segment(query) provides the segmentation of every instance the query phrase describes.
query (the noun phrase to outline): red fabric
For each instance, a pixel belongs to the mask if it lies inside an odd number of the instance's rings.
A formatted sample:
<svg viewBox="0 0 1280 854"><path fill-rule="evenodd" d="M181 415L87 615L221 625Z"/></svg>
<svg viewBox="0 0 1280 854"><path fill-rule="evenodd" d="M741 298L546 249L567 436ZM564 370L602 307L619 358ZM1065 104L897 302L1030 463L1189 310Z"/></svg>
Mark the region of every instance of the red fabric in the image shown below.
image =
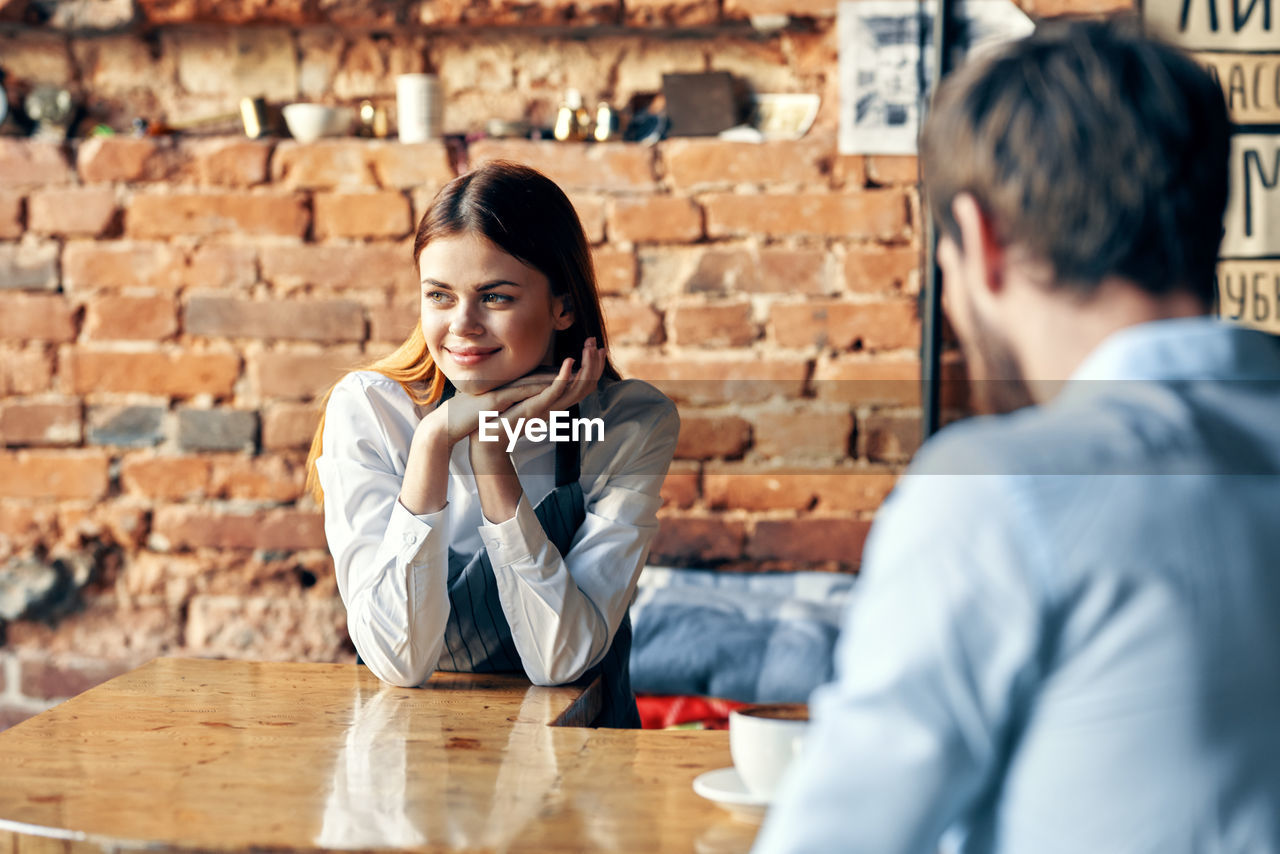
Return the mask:
<svg viewBox="0 0 1280 854"><path fill-rule="evenodd" d="M637 695L637 703L643 729L663 729L683 725L700 725L705 729L727 729L729 713L748 704L729 700L692 696L678 696Z"/></svg>

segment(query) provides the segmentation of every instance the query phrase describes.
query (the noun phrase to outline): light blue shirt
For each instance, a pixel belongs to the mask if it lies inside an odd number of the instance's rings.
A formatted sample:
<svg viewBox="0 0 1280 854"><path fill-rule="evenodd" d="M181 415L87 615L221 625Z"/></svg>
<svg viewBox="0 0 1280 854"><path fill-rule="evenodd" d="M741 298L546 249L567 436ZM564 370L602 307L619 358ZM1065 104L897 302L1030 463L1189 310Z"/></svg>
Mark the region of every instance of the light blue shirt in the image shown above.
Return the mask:
<svg viewBox="0 0 1280 854"><path fill-rule="evenodd" d="M756 852L933 852L954 846L964 852L1066 853L1280 852L1280 339L1201 318L1146 323L1114 334L1090 355L1052 403L1001 417L971 419L944 430L925 446L877 518L837 651L836 680L813 693L811 733L758 837Z"/></svg>

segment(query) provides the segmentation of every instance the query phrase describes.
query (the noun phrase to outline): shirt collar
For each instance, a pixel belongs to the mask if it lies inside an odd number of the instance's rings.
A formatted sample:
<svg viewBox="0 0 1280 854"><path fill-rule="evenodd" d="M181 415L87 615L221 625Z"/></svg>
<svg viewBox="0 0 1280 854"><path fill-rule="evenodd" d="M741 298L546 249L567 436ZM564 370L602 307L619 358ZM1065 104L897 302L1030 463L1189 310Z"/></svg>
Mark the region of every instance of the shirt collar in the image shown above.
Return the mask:
<svg viewBox="0 0 1280 854"><path fill-rule="evenodd" d="M1112 334L1091 352L1072 374L1069 385L1099 380L1142 380L1251 379L1280 380L1280 339L1207 316L1152 321L1124 328Z"/></svg>

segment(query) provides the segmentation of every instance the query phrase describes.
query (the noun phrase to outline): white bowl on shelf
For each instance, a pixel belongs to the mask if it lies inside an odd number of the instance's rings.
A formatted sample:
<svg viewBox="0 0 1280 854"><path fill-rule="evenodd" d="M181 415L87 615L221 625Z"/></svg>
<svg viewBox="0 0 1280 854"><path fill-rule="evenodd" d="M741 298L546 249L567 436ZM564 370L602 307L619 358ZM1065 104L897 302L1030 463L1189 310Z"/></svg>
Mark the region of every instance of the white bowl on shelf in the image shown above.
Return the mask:
<svg viewBox="0 0 1280 854"><path fill-rule="evenodd" d="M346 135L350 130L354 114L349 108L307 103L293 103L283 107L282 112L286 126L294 139L304 143L313 142L323 137Z"/></svg>
<svg viewBox="0 0 1280 854"><path fill-rule="evenodd" d="M820 96L816 94L798 93L763 93L755 95L755 125L766 139L796 140L802 138L812 125L817 114L820 103Z"/></svg>

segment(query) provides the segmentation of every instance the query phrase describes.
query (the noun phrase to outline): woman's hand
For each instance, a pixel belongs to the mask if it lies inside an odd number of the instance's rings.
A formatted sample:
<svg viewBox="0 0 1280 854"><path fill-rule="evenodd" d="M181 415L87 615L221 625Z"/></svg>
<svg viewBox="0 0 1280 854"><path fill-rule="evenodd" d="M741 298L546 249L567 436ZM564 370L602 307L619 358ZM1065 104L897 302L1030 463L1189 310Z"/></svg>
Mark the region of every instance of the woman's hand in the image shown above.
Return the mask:
<svg viewBox="0 0 1280 854"><path fill-rule="evenodd" d="M520 418L538 418L546 420L552 411L563 411L578 403L595 390L602 375L605 362L605 354L600 351L594 338L589 338L585 344L579 370L574 373L571 358L566 358L555 375L548 372L536 372L523 379L549 379L549 383L535 394L523 398L500 413L502 418L513 423Z"/></svg>
<svg viewBox="0 0 1280 854"><path fill-rule="evenodd" d="M417 433L428 433L439 438L450 448L469 435L474 435L478 429L481 412L490 411L502 412L523 401L545 391L553 383L554 377L543 374L532 374L480 395L456 394L429 413L418 426Z"/></svg>
<svg viewBox="0 0 1280 854"><path fill-rule="evenodd" d="M595 389L602 374L605 358L592 338L584 346L579 371L573 372L573 359L565 359L558 372L540 371L531 374L521 380L534 379L541 390L503 410L499 416L508 423L517 423L519 419L538 418L548 420L551 412L565 410L582 400ZM478 494L484 515L491 522L497 523L514 518L523 491L504 441L496 442L480 442L478 431L471 434L469 445L470 460L476 479Z"/></svg>

